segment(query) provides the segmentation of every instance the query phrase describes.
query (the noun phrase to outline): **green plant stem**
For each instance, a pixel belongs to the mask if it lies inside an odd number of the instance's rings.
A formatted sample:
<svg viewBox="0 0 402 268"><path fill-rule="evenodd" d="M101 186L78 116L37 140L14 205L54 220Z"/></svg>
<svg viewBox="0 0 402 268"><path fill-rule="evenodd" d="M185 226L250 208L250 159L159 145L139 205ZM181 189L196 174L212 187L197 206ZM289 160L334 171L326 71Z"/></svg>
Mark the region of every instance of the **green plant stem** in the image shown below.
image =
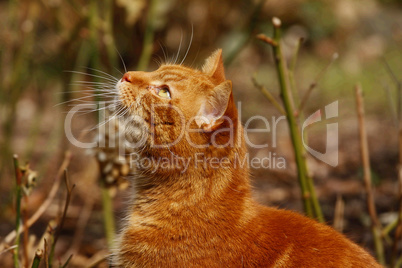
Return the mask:
<svg viewBox="0 0 402 268"><path fill-rule="evenodd" d="M306 174L307 182L311 196L311 201L312 203L315 216L318 221L323 223L325 220L322 211L315 189L313 179L309 174L307 167L305 152L304 147L301 147L302 155L304 166L304 173Z"/></svg>
<svg viewBox="0 0 402 268"><path fill-rule="evenodd" d="M114 219L114 215L112 207L112 199L103 183L101 184L100 188L101 188L103 211L104 222L105 234L106 238L109 248L112 248L114 242L115 230ZM91 37L92 53L93 51L92 61L93 65L98 69L100 64L98 58L99 49L97 41L98 37L97 20L98 14L98 10L97 1L93 0L91 2L90 17L89 21L90 23ZM96 117L98 123L106 118L101 118L101 114L97 108ZM96 103L99 109L99 95L96 90L94 98ZM153 38L152 36L151 43L152 43ZM155 3L155 0L151 1ZM102 182L102 178L100 181Z"/></svg>
<svg viewBox="0 0 402 268"><path fill-rule="evenodd" d="M291 97L288 84L287 83L286 64L283 58L280 43L280 21L277 25L274 21L274 38L271 44L274 52L276 67L278 78L280 84L281 96L285 109L287 117L288 124L290 129L291 138L295 153L295 158L298 169L298 177L302 193L302 196L305 213L310 217L314 218L311 201L311 196L307 183L306 175L303 168L303 158L299 149L302 145L302 143L298 133L299 132L293 112L293 106L291 101Z"/></svg>
<svg viewBox="0 0 402 268"><path fill-rule="evenodd" d="M70 255L67 260L64 264L64 265L61 266L61 268L65 268L69 266L68 265L73 256L74 255Z"/></svg>
<svg viewBox="0 0 402 268"><path fill-rule="evenodd" d="M90 17L89 21L90 27L90 38L92 55L91 56L92 65L97 69L101 69L100 67L100 63L99 58L100 52L98 44L98 40L99 36L98 31L98 18L99 14L97 1L96 0L92 0L90 4L90 11L89 15ZM99 110L99 93L97 88L94 95L95 102L97 105L96 109L97 109L96 115L98 123L101 120Z"/></svg>
<svg viewBox="0 0 402 268"><path fill-rule="evenodd" d="M137 69L143 71L145 71L148 66L152 54L153 48L154 35L155 31L154 19L157 0L150 0L149 3L147 18L147 22L145 32L143 43L143 48L140 59L138 63Z"/></svg>
<svg viewBox="0 0 402 268"><path fill-rule="evenodd" d="M115 229L114 217L112 205L112 198L110 195L108 190L102 182L101 189L102 196L103 214L104 222L106 237L109 248L113 248L114 245Z"/></svg>
<svg viewBox="0 0 402 268"><path fill-rule="evenodd" d="M106 6L105 11L106 9L105 19L106 23L104 24L105 26L104 30L105 32L105 44L110 65L108 66L110 70L109 69L110 72L113 65L114 67L117 63L117 53L113 32L113 12L114 10L113 5L114 1L112 0L107 0L106 2Z"/></svg>
<svg viewBox="0 0 402 268"><path fill-rule="evenodd" d="M38 249L35 254L35 255L31 268L38 268L41 261L43 255L43 251L42 249Z"/></svg>
<svg viewBox="0 0 402 268"><path fill-rule="evenodd" d="M20 225L21 221L21 204L22 190L21 186L22 182L22 173L19 165L18 156L14 154L13 161L14 159L14 164L16 180L16 233L19 234ZM20 237L21 236L17 235L15 241L16 248L14 250L13 261L14 259L14 267L19 267L19 253L20 241Z"/></svg>
<svg viewBox="0 0 402 268"><path fill-rule="evenodd" d="M299 127L296 120L294 102L291 89L288 82L289 75L288 74L288 69L282 52L281 43L280 45L281 37L280 29L281 23L278 18L273 18L274 32L274 38L272 39L263 35L258 35L257 38L271 45L273 49L277 73L280 86L281 96L286 112L288 125L290 130L290 135L294 150L296 163L298 171L298 178L302 194L302 197L304 208L306 215L312 218L316 218L318 221L323 222L324 218L316 195L312 178L309 176Z"/></svg>
<svg viewBox="0 0 402 268"><path fill-rule="evenodd" d="M398 225L398 220L399 220L397 217L396 219L387 225L382 229L382 231L381 235L384 237L388 235L389 235L390 232L395 229Z"/></svg>
<svg viewBox="0 0 402 268"><path fill-rule="evenodd" d="M372 227L372 231L373 235L375 249L377 257L378 262L384 266L385 266L385 259L384 248L381 235L381 231L377 226L373 225Z"/></svg>
<svg viewBox="0 0 402 268"><path fill-rule="evenodd" d="M274 29L274 40L277 44L277 46L273 46L277 68L278 78L280 82L282 97L287 115L288 122L290 130L296 159L296 163L298 167L298 174L300 185L304 185L303 197L307 196L307 204L304 206L311 210L310 206L312 205L312 210L309 215L317 218L317 221L324 222L324 218L322 212L318 199L315 192L313 180L309 174L306 161L304 148L302 142L300 131L295 116L295 110L294 101L290 87L287 80L288 75L288 71L284 57L282 52L280 40L281 40L281 34L280 29L281 23L279 19L275 18L273 19Z"/></svg>

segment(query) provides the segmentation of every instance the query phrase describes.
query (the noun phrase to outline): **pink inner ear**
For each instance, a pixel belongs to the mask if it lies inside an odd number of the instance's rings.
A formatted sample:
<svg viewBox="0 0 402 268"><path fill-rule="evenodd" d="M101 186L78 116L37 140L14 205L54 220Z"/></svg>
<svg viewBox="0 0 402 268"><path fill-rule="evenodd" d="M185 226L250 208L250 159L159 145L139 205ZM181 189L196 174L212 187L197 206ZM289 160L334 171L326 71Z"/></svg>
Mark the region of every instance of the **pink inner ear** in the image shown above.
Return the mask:
<svg viewBox="0 0 402 268"><path fill-rule="evenodd" d="M227 80L220 84L213 89L210 96L205 101L201 107L198 113L200 119L196 121L199 127L206 129L212 130L216 128L221 122L221 118L225 113L228 105L232 87L231 81Z"/></svg>

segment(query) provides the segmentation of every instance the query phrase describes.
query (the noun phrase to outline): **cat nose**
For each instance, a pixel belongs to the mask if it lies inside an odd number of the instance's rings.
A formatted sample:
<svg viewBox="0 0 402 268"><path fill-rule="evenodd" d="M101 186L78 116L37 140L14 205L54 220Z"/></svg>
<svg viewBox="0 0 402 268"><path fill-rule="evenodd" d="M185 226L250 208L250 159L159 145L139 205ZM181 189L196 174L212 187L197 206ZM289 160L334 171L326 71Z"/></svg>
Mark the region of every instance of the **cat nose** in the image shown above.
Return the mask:
<svg viewBox="0 0 402 268"><path fill-rule="evenodd" d="M124 74L121 80L123 82L127 82L131 83L132 81L132 76L131 74L127 72L127 73Z"/></svg>

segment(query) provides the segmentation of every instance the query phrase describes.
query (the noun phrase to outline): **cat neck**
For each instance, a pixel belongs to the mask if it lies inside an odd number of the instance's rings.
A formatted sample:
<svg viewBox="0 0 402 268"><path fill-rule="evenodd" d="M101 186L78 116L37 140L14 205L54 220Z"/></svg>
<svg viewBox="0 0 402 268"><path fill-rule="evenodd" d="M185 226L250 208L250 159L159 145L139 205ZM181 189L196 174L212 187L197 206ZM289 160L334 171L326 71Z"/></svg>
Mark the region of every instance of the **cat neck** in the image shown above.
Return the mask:
<svg viewBox="0 0 402 268"><path fill-rule="evenodd" d="M145 218L149 216L166 219L183 216L190 212L194 216L198 215L202 217L207 213L214 216L215 212L221 214L230 210L232 216L237 214L232 212L237 209L239 212L245 208L244 204L251 201L248 164L244 139L240 123L236 128L241 134L236 136L233 146L219 148L193 149L189 152L179 151L183 146L179 144L170 148L143 152L140 157L153 158L147 162L154 163L150 169L137 169L137 178L133 181L136 192L131 213ZM227 206L228 210L222 209Z"/></svg>

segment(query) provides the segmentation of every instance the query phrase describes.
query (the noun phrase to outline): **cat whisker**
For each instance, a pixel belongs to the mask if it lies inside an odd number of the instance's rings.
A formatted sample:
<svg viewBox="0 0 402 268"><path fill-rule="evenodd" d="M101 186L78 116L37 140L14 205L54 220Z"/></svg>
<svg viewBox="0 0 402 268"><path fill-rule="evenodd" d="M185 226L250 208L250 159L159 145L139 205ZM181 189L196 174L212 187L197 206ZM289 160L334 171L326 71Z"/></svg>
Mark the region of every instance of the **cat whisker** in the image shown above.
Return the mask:
<svg viewBox="0 0 402 268"><path fill-rule="evenodd" d="M107 106L94 109L88 110L90 111L83 110L85 111L77 111L81 116L84 115L95 112L99 112L99 111L111 109L116 107L118 105L116 104L114 105L112 104L108 105Z"/></svg>
<svg viewBox="0 0 402 268"><path fill-rule="evenodd" d="M54 94L60 94L71 93L75 93L92 94L98 94L100 92L99 94L103 93L113 93L117 95L118 95L117 92L112 92L111 90L93 89L85 89L81 90L69 91L61 92L57 92Z"/></svg>
<svg viewBox="0 0 402 268"><path fill-rule="evenodd" d="M90 93L95 95L99 95L106 94L110 95L115 94L113 95L118 95L118 92L111 89L104 88L100 89L92 87L86 87L86 89L81 91L81 92L86 93Z"/></svg>
<svg viewBox="0 0 402 268"><path fill-rule="evenodd" d="M86 95L88 96L85 96L78 98L73 99L59 103L53 106L55 107L66 104L73 102L84 100L88 98L92 98L95 96L91 95ZM87 103L93 103L91 102L93 101L89 102Z"/></svg>
<svg viewBox="0 0 402 268"><path fill-rule="evenodd" d="M109 97L116 96L116 94L114 93L103 93L101 94L92 94L77 98L66 101L59 103L54 106L55 107L65 104L69 103L74 102L85 100L89 98L102 97Z"/></svg>
<svg viewBox="0 0 402 268"><path fill-rule="evenodd" d="M71 86L74 86L86 88L91 87L93 89L106 89L110 90L116 87L116 85L114 84L101 84L83 83L70 83Z"/></svg>
<svg viewBox="0 0 402 268"><path fill-rule="evenodd" d="M87 90L93 90L94 93L100 92L104 92L109 93L117 94L117 90L116 92L115 87L105 87L99 88L87 86L84 88Z"/></svg>
<svg viewBox="0 0 402 268"><path fill-rule="evenodd" d="M73 71L69 71L67 70L63 72L68 72L76 74L81 74L81 75L93 77L102 79L107 80L107 82L103 81L99 83L108 83L113 84L119 81L118 80L118 79L114 77L109 77L100 75L92 74L87 72ZM86 81L89 82L93 82L91 81Z"/></svg>
<svg viewBox="0 0 402 268"><path fill-rule="evenodd" d="M193 33L194 27L193 29L193 25L192 23L192 28L190 40L189 45L183 58L181 62L180 61L180 65L182 65L186 58L188 54L192 44L193 38Z"/></svg>
<svg viewBox="0 0 402 268"><path fill-rule="evenodd" d="M127 74L127 69L124 61L120 53L116 47L115 47L117 54L118 54L121 61L124 67L125 74L126 72ZM121 73L120 70L119 72Z"/></svg>
<svg viewBox="0 0 402 268"><path fill-rule="evenodd" d="M112 104L116 102L115 100L105 101L101 100L96 102L99 104ZM90 100L92 101L82 100L81 100L76 101L80 104L93 104L95 105L94 101ZM69 107L74 107L78 104L68 104L70 105L66 105Z"/></svg>
<svg viewBox="0 0 402 268"><path fill-rule="evenodd" d="M192 69L193 67L195 62L198 55L199 55L200 49L198 49L196 54L190 66Z"/></svg>
<svg viewBox="0 0 402 268"><path fill-rule="evenodd" d="M116 83L116 82L120 81L118 79L113 77L113 79L107 77L91 74L83 72L75 71L64 71L67 72L78 74L89 76L102 79L112 82Z"/></svg>
<svg viewBox="0 0 402 268"><path fill-rule="evenodd" d="M162 58L158 55L156 56L160 59L154 58L153 57L153 61L159 66L163 65L162 64Z"/></svg>
<svg viewBox="0 0 402 268"><path fill-rule="evenodd" d="M116 118L116 113L115 113L106 120L100 123L89 129L88 130L88 131L92 131L96 129L98 129L103 126L110 122L112 120Z"/></svg>
<svg viewBox="0 0 402 268"><path fill-rule="evenodd" d="M84 92L86 91L82 91L83 93L92 94L98 96L103 95L101 94L114 95L118 96L119 95L118 92L111 89L100 89L89 87L87 87L87 90L93 90L92 92L90 91Z"/></svg>
<svg viewBox="0 0 402 268"><path fill-rule="evenodd" d="M130 106L126 108L126 111L119 117L122 117L126 115L128 113L129 113L130 110L133 105L132 103Z"/></svg>
<svg viewBox="0 0 402 268"><path fill-rule="evenodd" d="M123 76L124 75L120 70L115 67L113 67L115 70Z"/></svg>
<svg viewBox="0 0 402 268"><path fill-rule="evenodd" d="M90 87L86 87L85 89L79 90L70 91L60 92L56 92L55 94L75 93L81 93L86 94L99 95L108 93L109 94L114 94L118 95L118 93L117 92L112 90L112 89L101 88L101 89Z"/></svg>
<svg viewBox="0 0 402 268"><path fill-rule="evenodd" d="M87 85L81 85L82 89L78 90L64 92L67 93L81 93L79 92L86 93L96 94L103 93L113 93L117 94L117 92L115 89L115 87L99 87Z"/></svg>
<svg viewBox="0 0 402 268"><path fill-rule="evenodd" d="M82 85L82 87L85 87L80 91L84 92L87 91L87 92L91 91L95 93L98 92L104 92L113 93L117 93L116 89L115 91L115 86L103 86L99 87L91 85Z"/></svg>
<svg viewBox="0 0 402 268"><path fill-rule="evenodd" d="M162 50L164 57L164 62L165 62L169 61L167 59L167 55L165 51L161 42L160 41L158 42Z"/></svg>
<svg viewBox="0 0 402 268"><path fill-rule="evenodd" d="M101 73L105 75L110 78L114 79L118 81L120 79L118 79L112 75L103 71L93 68L87 67L88 70L90 70Z"/></svg>
<svg viewBox="0 0 402 268"><path fill-rule="evenodd" d="M174 63L175 64L177 64L178 59L181 49L183 37L183 33L181 29L181 36L179 46L178 51L175 58Z"/></svg>
<svg viewBox="0 0 402 268"><path fill-rule="evenodd" d="M103 82L99 82L87 81L75 81L72 83L70 84L83 85L89 84L92 85L105 85L112 86L116 85L116 83L106 82L108 83Z"/></svg>

